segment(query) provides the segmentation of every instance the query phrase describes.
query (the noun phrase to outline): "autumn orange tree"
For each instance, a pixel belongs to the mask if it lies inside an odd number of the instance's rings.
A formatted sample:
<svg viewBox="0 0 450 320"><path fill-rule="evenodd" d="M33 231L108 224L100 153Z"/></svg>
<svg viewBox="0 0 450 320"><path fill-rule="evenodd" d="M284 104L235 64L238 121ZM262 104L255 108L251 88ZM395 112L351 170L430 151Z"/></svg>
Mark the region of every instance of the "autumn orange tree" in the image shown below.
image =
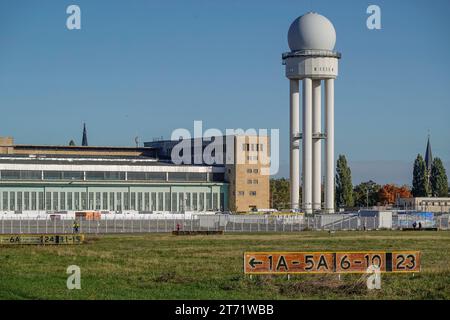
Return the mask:
<svg viewBox="0 0 450 320"><path fill-rule="evenodd" d="M393 184L386 184L380 188L378 195L379 201L382 204L394 204L396 199L399 198L408 198L412 197L412 194L408 186L403 186L399 187Z"/></svg>

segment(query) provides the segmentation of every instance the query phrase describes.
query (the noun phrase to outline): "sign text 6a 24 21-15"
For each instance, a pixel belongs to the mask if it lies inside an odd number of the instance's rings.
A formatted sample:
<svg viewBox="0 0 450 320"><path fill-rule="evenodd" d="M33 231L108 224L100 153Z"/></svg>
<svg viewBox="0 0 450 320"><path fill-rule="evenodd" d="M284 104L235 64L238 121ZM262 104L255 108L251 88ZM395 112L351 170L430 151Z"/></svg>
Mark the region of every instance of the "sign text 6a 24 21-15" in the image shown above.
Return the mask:
<svg viewBox="0 0 450 320"><path fill-rule="evenodd" d="M394 251L392 252L372 251L370 252L244 252L244 274L293 274L316 273L366 273L369 266L378 266L381 272L420 272L420 251Z"/></svg>
<svg viewBox="0 0 450 320"><path fill-rule="evenodd" d="M72 235L68 234L10 234L8 235L0 235L0 244L3 245L65 245L82 244L84 240L84 234L76 234Z"/></svg>

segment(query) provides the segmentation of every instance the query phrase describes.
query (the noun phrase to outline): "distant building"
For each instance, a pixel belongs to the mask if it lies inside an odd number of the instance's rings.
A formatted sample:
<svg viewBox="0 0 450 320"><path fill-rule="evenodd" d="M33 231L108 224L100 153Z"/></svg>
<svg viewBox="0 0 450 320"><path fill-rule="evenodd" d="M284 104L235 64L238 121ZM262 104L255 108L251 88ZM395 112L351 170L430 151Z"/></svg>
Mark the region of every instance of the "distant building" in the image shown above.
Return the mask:
<svg viewBox="0 0 450 320"><path fill-rule="evenodd" d="M438 213L450 213L450 197L437 198L429 197L419 197L415 198L397 198L396 205L401 208L408 210L422 211Z"/></svg>
<svg viewBox="0 0 450 320"><path fill-rule="evenodd" d="M111 211L171 212L228 210L228 184L224 179L225 168L210 166L176 165L158 159L157 149L151 148L74 146L16 145L12 138L0 138L0 210L17 212L36 211L105 210Z"/></svg>
<svg viewBox="0 0 450 320"><path fill-rule="evenodd" d="M171 141L148 143L141 147L22 145L14 143L13 137L0 137L0 210L17 212L36 211L105 210L111 211L168 212L199 212L225 210L240 211L269 208L269 176L262 174L262 169L268 169L269 165L263 165L258 161L269 149L268 137L259 137L256 143L252 137L243 135L230 137L231 144L223 143L223 156L226 157L226 148L235 148L230 161L224 164L212 163L201 158L200 163L186 164L176 164L170 160L171 149L179 142ZM205 143L201 145L202 151L209 146Z"/></svg>
<svg viewBox="0 0 450 320"><path fill-rule="evenodd" d="M268 136L236 135L230 136L212 137L211 142L204 139L189 139L184 141L191 146L190 159L191 163L203 165L207 164L212 165L217 168L223 168L225 172L225 180L229 185L229 209L236 212L243 212L253 210L270 208L270 186L269 188L270 176L264 170L268 171L270 164L263 161L264 157L268 157L270 148ZM173 149L180 141L166 140L160 141L144 142L144 146L156 149L161 158L171 161ZM215 144L218 151L212 153L204 152L206 148L210 148L211 144Z"/></svg>

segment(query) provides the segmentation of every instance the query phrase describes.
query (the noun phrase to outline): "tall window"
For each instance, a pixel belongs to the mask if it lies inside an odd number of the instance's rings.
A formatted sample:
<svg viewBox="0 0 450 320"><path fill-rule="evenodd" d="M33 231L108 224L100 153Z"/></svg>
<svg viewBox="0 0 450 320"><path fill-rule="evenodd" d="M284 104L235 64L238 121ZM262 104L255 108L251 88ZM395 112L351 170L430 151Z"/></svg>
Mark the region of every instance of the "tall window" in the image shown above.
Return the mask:
<svg viewBox="0 0 450 320"><path fill-rule="evenodd" d="M67 195L67 204L68 210L73 210L73 194L72 192L68 192Z"/></svg>
<svg viewBox="0 0 450 320"><path fill-rule="evenodd" d="M178 200L177 193L172 193L172 198L171 196L172 203L171 210L172 212L176 212L178 211L177 204Z"/></svg>
<svg viewBox="0 0 450 320"><path fill-rule="evenodd" d="M11 211L15 211L16 206L15 205L15 192L10 192L10 209Z"/></svg>
<svg viewBox="0 0 450 320"><path fill-rule="evenodd" d="M164 198L164 194L163 192L159 192L158 195L158 209L159 211L163 211L164 209L163 210L164 201L163 196Z"/></svg>
<svg viewBox="0 0 450 320"><path fill-rule="evenodd" d="M37 192L31 192L31 210L37 210Z"/></svg>
<svg viewBox="0 0 450 320"><path fill-rule="evenodd" d="M144 211L150 211L150 196L149 192L146 192L144 196Z"/></svg>
<svg viewBox="0 0 450 320"><path fill-rule="evenodd" d="M101 208L101 194L100 192L96 192L95 195L95 208L96 210L100 210Z"/></svg>
<svg viewBox="0 0 450 320"><path fill-rule="evenodd" d="M124 195L124 210L129 210L129 198L130 194L129 192L125 192Z"/></svg>
<svg viewBox="0 0 450 320"><path fill-rule="evenodd" d="M218 193L214 193L213 196L213 210L218 210Z"/></svg>
<svg viewBox="0 0 450 320"><path fill-rule="evenodd" d="M39 210L44 210L45 207L44 206L45 202L44 204L44 192L39 192Z"/></svg>
<svg viewBox="0 0 450 320"><path fill-rule="evenodd" d="M179 211L183 211L186 210L184 198L184 193L180 192L179 195Z"/></svg>
<svg viewBox="0 0 450 320"><path fill-rule="evenodd" d="M151 195L151 209L152 211L156 211L156 192L152 192Z"/></svg>
<svg viewBox="0 0 450 320"><path fill-rule="evenodd" d="M8 210L8 192L3 192L3 210Z"/></svg>
<svg viewBox="0 0 450 320"><path fill-rule="evenodd" d="M30 210L30 192L24 192L24 210Z"/></svg>
<svg viewBox="0 0 450 320"><path fill-rule="evenodd" d="M220 194L220 209L223 210L225 209L224 194L222 191Z"/></svg>
<svg viewBox="0 0 450 320"><path fill-rule="evenodd" d="M189 211L191 210L191 193L186 193L186 210Z"/></svg>
<svg viewBox="0 0 450 320"><path fill-rule="evenodd" d="M172 210L170 208L170 192L166 192L165 195L165 209L163 210L168 211Z"/></svg>
<svg viewBox="0 0 450 320"><path fill-rule="evenodd" d="M192 209L193 211L197 211L198 209L198 205L197 201L198 197L198 193L194 192L196 193L193 193L192 200Z"/></svg>
<svg viewBox="0 0 450 320"><path fill-rule="evenodd" d="M122 194L121 192L117 192L116 194L117 198L117 211L122 211Z"/></svg>
<svg viewBox="0 0 450 320"><path fill-rule="evenodd" d="M207 211L211 211L212 209L212 197L210 192L206 193L206 209Z"/></svg>
<svg viewBox="0 0 450 320"><path fill-rule="evenodd" d="M51 192L46 192L45 195L45 201L46 205L45 206L47 211L51 210L52 206L51 197Z"/></svg>
<svg viewBox="0 0 450 320"><path fill-rule="evenodd" d="M60 210L66 210L65 192L60 192Z"/></svg>
<svg viewBox="0 0 450 320"><path fill-rule="evenodd" d="M108 210L108 194L107 192L103 192L102 198L103 197L102 201L103 205L102 210Z"/></svg>
<svg viewBox="0 0 450 320"><path fill-rule="evenodd" d="M205 199L204 195L205 195L203 192L199 194L199 211L203 211L205 210L204 197Z"/></svg>
<svg viewBox="0 0 450 320"><path fill-rule="evenodd" d="M20 211L23 209L22 206L22 192L17 192L17 210Z"/></svg>
<svg viewBox="0 0 450 320"><path fill-rule="evenodd" d="M53 203L52 210L57 211L58 209L58 202L59 198L58 196L58 192L53 192Z"/></svg>
<svg viewBox="0 0 450 320"><path fill-rule="evenodd" d="M109 195L109 199L110 203L109 210L113 211L117 208L115 208L115 203L114 192L110 192Z"/></svg>
<svg viewBox="0 0 450 320"><path fill-rule="evenodd" d="M88 205L87 200L88 202L87 197L87 192L82 192L81 195L81 210L86 210Z"/></svg>
<svg viewBox="0 0 450 320"><path fill-rule="evenodd" d="M80 194L79 192L75 192L74 203L74 209L76 210L80 210Z"/></svg>
<svg viewBox="0 0 450 320"><path fill-rule="evenodd" d="M143 203L143 197L142 192L139 192L138 195L138 204L137 209L138 211L142 211Z"/></svg>

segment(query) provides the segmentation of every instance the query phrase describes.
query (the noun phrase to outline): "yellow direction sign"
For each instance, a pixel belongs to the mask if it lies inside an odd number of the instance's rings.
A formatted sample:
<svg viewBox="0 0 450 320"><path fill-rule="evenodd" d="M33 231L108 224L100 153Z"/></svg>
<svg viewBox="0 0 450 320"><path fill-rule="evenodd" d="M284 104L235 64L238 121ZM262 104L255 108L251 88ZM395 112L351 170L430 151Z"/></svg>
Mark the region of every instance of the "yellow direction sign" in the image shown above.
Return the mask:
<svg viewBox="0 0 450 320"><path fill-rule="evenodd" d="M83 243L84 239L84 234L41 234L11 234L7 235L0 235L0 244L3 245L68 245L79 244Z"/></svg>
<svg viewBox="0 0 450 320"><path fill-rule="evenodd" d="M244 274L284 274L325 273L366 273L369 266L378 266L381 272L420 272L420 251L400 251L390 252L375 251L371 252L244 252Z"/></svg>

